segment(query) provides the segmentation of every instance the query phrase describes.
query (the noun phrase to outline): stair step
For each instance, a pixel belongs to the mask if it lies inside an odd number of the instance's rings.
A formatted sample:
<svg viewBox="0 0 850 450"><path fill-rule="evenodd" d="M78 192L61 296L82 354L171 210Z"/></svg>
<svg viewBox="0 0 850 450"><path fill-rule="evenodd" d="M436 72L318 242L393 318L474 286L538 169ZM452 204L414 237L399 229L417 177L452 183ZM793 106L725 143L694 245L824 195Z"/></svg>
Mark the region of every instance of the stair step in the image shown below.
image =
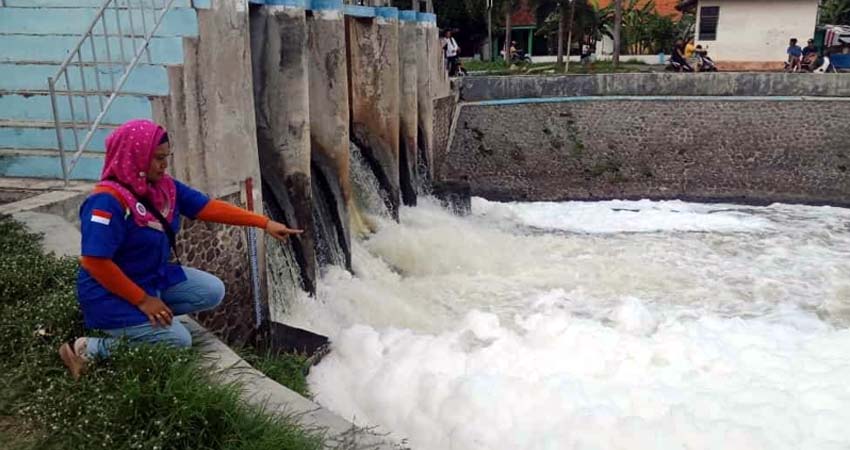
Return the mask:
<svg viewBox="0 0 850 450"><path fill-rule="evenodd" d="M0 71L3 75L0 79L0 91L37 91L48 92L47 78L54 76L60 65L8 64L0 64ZM153 65L141 64L136 66L124 85L121 92L148 95L168 95L169 91L168 73L165 67L160 65ZM87 91L94 92L98 91L96 81L99 76L101 88L100 92L110 93L111 80L117 84L123 74L125 67L121 65L99 65L96 70L93 66L82 67ZM68 66L68 76L72 91L82 91L80 68L76 66ZM65 89L64 75L57 85L57 89Z"/></svg>
<svg viewBox="0 0 850 450"><path fill-rule="evenodd" d="M80 35L90 24L96 13L96 8L42 8L0 7L0 34L68 35ZM166 14L156 36L198 36L197 14L193 8L174 8ZM140 11L133 11L133 27L130 26L130 10L120 10L119 14L121 27L123 34L140 36L144 35ZM114 11L107 14L107 28L110 34L117 33L117 29ZM148 30L152 28L154 16L149 11L146 16ZM95 30L95 34L101 34L102 30L99 25Z"/></svg>
<svg viewBox="0 0 850 450"><path fill-rule="evenodd" d="M61 179L63 175L59 155L39 152L17 151L0 151L0 177L15 177L57 179ZM91 181L99 179L103 163L103 156L83 155L71 173L70 178L76 180L87 180Z"/></svg>
<svg viewBox="0 0 850 450"><path fill-rule="evenodd" d="M38 149L58 149L55 128L41 123L29 126L15 125L6 125L0 122L0 148L33 150ZM105 139L113 129L101 127L97 130L86 149L93 152L105 152ZM63 129L63 142L67 150L75 148L75 143L73 131L69 126ZM82 142L88 130L78 128L78 137Z"/></svg>
<svg viewBox="0 0 850 450"><path fill-rule="evenodd" d="M79 36L62 36L48 35L44 36L30 35L0 35L0 62L43 63L61 64L67 55L79 40ZM182 37L156 37L151 40L149 48L153 64L162 64L169 65L182 64L183 58ZM120 59L120 44L123 40L125 56L129 62L133 49L131 39L135 41L137 46L141 46L143 39L116 36L109 38L110 54L114 61ZM107 61L106 43L103 37L95 38L95 48L97 60L103 62ZM82 48L83 61L92 61L91 47L89 41Z"/></svg>
<svg viewBox="0 0 850 450"><path fill-rule="evenodd" d="M6 7L64 7L93 8L100 7L104 0L5 0ZM173 7L183 7L188 8L193 6L191 0L174 0ZM149 6L155 1L157 5L161 5L165 2L162 0L145 0ZM117 6L122 7L127 4L127 0L116 0ZM132 5L139 5L139 0L133 0Z"/></svg>
<svg viewBox="0 0 850 450"><path fill-rule="evenodd" d="M0 95L0 120L33 121L49 122L53 119L50 95L42 93L21 93ZM103 124L120 124L136 118L152 118L152 107L150 99L145 96L121 95L116 98L104 119ZM84 104L88 101L92 121L95 117L100 108L97 96L89 96L85 97L75 96L73 100L76 122L82 122L86 120ZM62 122L71 122L70 103L66 96L59 96L57 104Z"/></svg>

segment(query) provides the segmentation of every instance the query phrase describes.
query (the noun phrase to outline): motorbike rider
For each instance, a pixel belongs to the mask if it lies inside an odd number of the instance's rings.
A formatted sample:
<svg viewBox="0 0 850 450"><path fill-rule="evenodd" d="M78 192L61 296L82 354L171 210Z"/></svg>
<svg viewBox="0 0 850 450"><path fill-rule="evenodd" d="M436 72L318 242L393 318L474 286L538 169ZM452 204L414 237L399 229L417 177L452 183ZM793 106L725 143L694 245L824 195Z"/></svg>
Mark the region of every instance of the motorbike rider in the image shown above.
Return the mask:
<svg viewBox="0 0 850 450"><path fill-rule="evenodd" d="M677 71L684 72L693 72L694 70L692 66L688 62L685 56L685 44L683 40L679 39L675 43L671 57L671 62L673 66L677 68Z"/></svg>

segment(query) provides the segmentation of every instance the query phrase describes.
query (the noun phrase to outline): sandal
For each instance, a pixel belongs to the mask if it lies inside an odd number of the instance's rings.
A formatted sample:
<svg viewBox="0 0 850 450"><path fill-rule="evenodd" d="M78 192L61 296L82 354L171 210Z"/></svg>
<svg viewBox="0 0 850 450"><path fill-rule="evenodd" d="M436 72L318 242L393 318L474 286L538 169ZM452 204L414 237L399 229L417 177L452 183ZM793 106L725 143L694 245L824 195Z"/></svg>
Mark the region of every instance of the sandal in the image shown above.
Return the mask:
<svg viewBox="0 0 850 450"><path fill-rule="evenodd" d="M74 349L75 338L71 340L71 341L60 346L59 351L60 358L68 369L73 379L78 380L87 371L87 359L77 354Z"/></svg>

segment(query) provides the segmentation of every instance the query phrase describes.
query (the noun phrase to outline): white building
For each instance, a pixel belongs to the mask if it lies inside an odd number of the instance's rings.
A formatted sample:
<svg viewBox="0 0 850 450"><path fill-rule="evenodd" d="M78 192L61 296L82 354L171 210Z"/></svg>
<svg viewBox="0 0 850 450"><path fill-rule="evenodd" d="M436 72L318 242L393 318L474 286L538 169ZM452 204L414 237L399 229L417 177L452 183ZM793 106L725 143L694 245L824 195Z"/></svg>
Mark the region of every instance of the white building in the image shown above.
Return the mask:
<svg viewBox="0 0 850 450"><path fill-rule="evenodd" d="M801 47L806 45L806 41L814 35L818 14L818 0L692 0L682 2L679 8L688 9L696 7L696 24L695 37L696 43L708 48L709 54L720 66L722 70L743 70L781 68L787 57L786 52L790 38L797 38Z"/></svg>

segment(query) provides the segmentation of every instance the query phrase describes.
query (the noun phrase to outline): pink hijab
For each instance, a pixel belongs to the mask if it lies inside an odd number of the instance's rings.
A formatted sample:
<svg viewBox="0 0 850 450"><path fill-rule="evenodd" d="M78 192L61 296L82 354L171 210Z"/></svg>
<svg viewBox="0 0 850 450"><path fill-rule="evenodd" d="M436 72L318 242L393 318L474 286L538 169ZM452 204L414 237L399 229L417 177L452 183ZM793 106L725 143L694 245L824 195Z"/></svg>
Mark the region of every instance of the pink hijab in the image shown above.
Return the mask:
<svg viewBox="0 0 850 450"><path fill-rule="evenodd" d="M147 197L152 205L157 208L170 224L173 218L176 195L176 186L174 180L166 174L154 184L147 181L147 173L155 151L166 131L156 123L146 120L132 120L122 125L111 133L106 140L106 156L99 186L108 187L118 192L130 209L138 226L158 225L159 221L139 202L138 197Z"/></svg>

